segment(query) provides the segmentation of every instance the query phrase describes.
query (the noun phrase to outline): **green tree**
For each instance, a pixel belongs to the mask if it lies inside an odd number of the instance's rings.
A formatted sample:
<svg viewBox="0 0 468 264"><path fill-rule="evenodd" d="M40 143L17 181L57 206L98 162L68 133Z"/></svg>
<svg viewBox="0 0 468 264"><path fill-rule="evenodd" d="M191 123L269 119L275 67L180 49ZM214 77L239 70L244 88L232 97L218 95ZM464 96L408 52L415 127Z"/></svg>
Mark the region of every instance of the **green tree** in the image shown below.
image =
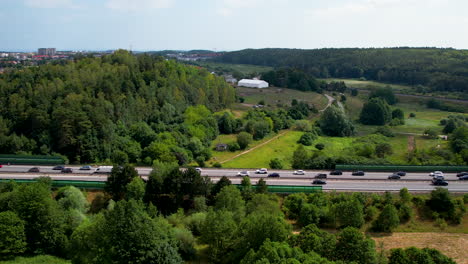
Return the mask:
<svg viewBox="0 0 468 264"><path fill-rule="evenodd" d="M10 211L0 212L0 259L9 258L22 253L26 250L26 239L24 223L14 212Z"/></svg>
<svg viewBox="0 0 468 264"><path fill-rule="evenodd" d="M232 184L232 182L225 176L223 176L213 187L211 195L216 196L223 188Z"/></svg>
<svg viewBox="0 0 468 264"><path fill-rule="evenodd" d="M300 138L297 143L307 146L311 146L312 145L314 140L317 138L317 134L312 132L306 132L308 133L304 133Z"/></svg>
<svg viewBox="0 0 468 264"><path fill-rule="evenodd" d="M395 105L393 104L397 103L397 99L394 93L392 88L389 86L385 86L387 87L384 87L373 89L369 95L369 97L370 99L375 98L380 98L386 101L389 105Z"/></svg>
<svg viewBox="0 0 468 264"><path fill-rule="evenodd" d="M360 114L360 119L359 117L361 123L367 125L385 125L391 121L391 111L389 106L386 101L379 98L374 98L366 102L363 107Z"/></svg>
<svg viewBox="0 0 468 264"><path fill-rule="evenodd" d="M354 261L357 263L363 263L361 264L370 263L368 264L375 263L376 256L375 247L375 242L371 239L366 237L357 229L353 227L347 227L340 232L337 237L337 241L335 253L335 258L342 261L350 262Z"/></svg>
<svg viewBox="0 0 468 264"><path fill-rule="evenodd" d="M126 189L126 197L128 200L132 199L137 200L141 200L144 198L145 192L145 183L140 177L136 177L131 180L131 182L127 184Z"/></svg>
<svg viewBox="0 0 468 264"><path fill-rule="evenodd" d="M245 208L245 203L242 197L241 193L237 187L233 185L229 185L222 188L220 192L216 196L215 209L220 210L225 210L233 212L236 214L236 217L240 217L243 215Z"/></svg>
<svg viewBox="0 0 468 264"><path fill-rule="evenodd" d="M399 108L392 110L392 119L396 119L403 120L405 119L405 115L403 110Z"/></svg>
<svg viewBox="0 0 468 264"><path fill-rule="evenodd" d="M297 238L297 245L305 252L310 252L312 251L317 253L324 257L329 259L333 259L335 250L336 243L336 239L335 235L319 229L316 225L312 224L304 227Z"/></svg>
<svg viewBox="0 0 468 264"><path fill-rule="evenodd" d="M202 225L201 240L209 245L208 252L210 259L214 262L221 262L232 249L234 249L235 242L237 238L236 234L237 232L237 226L233 213L229 211L222 210L220 211L209 211L206 217L205 223Z"/></svg>
<svg viewBox="0 0 468 264"><path fill-rule="evenodd" d="M375 152L378 158L383 158L387 155L389 155L393 154L393 150L391 145L388 143L380 143L375 146Z"/></svg>
<svg viewBox="0 0 468 264"><path fill-rule="evenodd" d="M353 227L360 228L364 224L364 220L363 207L361 203L355 199L350 200L341 202L336 204L334 209L336 220L340 227Z"/></svg>
<svg viewBox="0 0 468 264"><path fill-rule="evenodd" d="M376 220L373 225L374 230L382 232L392 232L400 223L398 212L394 205L390 204L387 204L383 209L379 216Z"/></svg>
<svg viewBox="0 0 468 264"><path fill-rule="evenodd" d="M278 158L274 158L270 160L269 165L271 169L281 169L283 168L283 164L281 160Z"/></svg>
<svg viewBox="0 0 468 264"><path fill-rule="evenodd" d="M450 196L449 192L447 189L439 187L432 191L431 192L430 198L426 201L427 206L433 211L439 213L442 217L447 219L447 218L455 213L455 204L451 197Z"/></svg>
<svg viewBox="0 0 468 264"><path fill-rule="evenodd" d="M251 134L246 132L242 132L237 135L237 142L239 145L241 149L245 149L253 140L253 138Z"/></svg>
<svg viewBox="0 0 468 264"><path fill-rule="evenodd" d="M429 129L424 130L424 133L423 131L424 136L430 139L436 139L438 138L438 134L439 134L436 129L432 128L427 128Z"/></svg>
<svg viewBox="0 0 468 264"><path fill-rule="evenodd" d="M341 109L332 105L326 109L320 118L318 122L323 133L328 136L337 136L342 137L349 136L354 134L354 126Z"/></svg>
<svg viewBox="0 0 468 264"><path fill-rule="evenodd" d="M267 193L268 191L268 185L267 185L265 180L262 178L259 180L258 181L256 185L256 193Z"/></svg>
<svg viewBox="0 0 468 264"><path fill-rule="evenodd" d="M251 183L250 178L249 176L243 176L243 178L241 182L241 193L244 200L247 201L251 199L253 194L253 191Z"/></svg>
<svg viewBox="0 0 468 264"><path fill-rule="evenodd" d="M110 194L115 201L121 200L125 198L126 192L126 187L134 178L138 177L138 173L136 169L132 166L128 164L121 166L113 166L111 173L108 177L105 187L105 191Z"/></svg>
<svg viewBox="0 0 468 264"><path fill-rule="evenodd" d="M309 158L309 155L303 145L299 145L295 151L294 151L292 159L292 168L297 169L301 169L306 167L306 163Z"/></svg>
<svg viewBox="0 0 468 264"><path fill-rule="evenodd" d="M464 150L468 149L468 127L463 127L458 128L454 130L452 134L449 138L449 143L452 150L456 153L460 153Z"/></svg>

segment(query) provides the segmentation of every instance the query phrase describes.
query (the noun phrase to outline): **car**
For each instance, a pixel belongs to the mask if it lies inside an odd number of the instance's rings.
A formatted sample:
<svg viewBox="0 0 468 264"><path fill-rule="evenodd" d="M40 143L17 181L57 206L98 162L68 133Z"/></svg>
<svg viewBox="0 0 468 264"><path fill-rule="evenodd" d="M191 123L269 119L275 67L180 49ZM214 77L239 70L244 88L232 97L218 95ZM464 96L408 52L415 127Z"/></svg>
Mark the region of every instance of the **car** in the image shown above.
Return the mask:
<svg viewBox="0 0 468 264"><path fill-rule="evenodd" d="M333 175L342 175L343 174L342 171L338 170L333 170L335 171L332 171L328 174Z"/></svg>
<svg viewBox="0 0 468 264"><path fill-rule="evenodd" d="M430 176L434 176L439 175L443 176L444 175L443 172L439 171L436 171L432 172L428 175Z"/></svg>
<svg viewBox="0 0 468 264"><path fill-rule="evenodd" d="M364 176L365 174L365 172L363 171L356 171L352 172L352 175L355 176Z"/></svg>
<svg viewBox="0 0 468 264"><path fill-rule="evenodd" d="M459 172L461 173L457 173L456 176L458 177L467 176L468 174L468 172Z"/></svg>
<svg viewBox="0 0 468 264"><path fill-rule="evenodd" d="M433 185L440 186L448 186L448 182L443 180L437 179L435 180L433 180L432 183Z"/></svg>
<svg viewBox="0 0 468 264"><path fill-rule="evenodd" d="M60 165L53 167L52 171L53 170L63 170L65 167L63 165Z"/></svg>
<svg viewBox="0 0 468 264"><path fill-rule="evenodd" d="M89 165L87 165L80 167L79 170L90 170L93 168Z"/></svg>
<svg viewBox="0 0 468 264"><path fill-rule="evenodd" d="M321 173L317 174L314 176L314 178L319 179L327 178L327 174Z"/></svg>
<svg viewBox="0 0 468 264"><path fill-rule="evenodd" d="M28 172L36 172L34 173L40 172L40 171L39 167L33 167L29 169Z"/></svg>
<svg viewBox="0 0 468 264"><path fill-rule="evenodd" d="M459 177L459 180L468 180L468 175L463 176Z"/></svg>
<svg viewBox="0 0 468 264"><path fill-rule="evenodd" d="M399 171L393 174L395 174L401 176L406 176L406 172L402 171Z"/></svg>
<svg viewBox="0 0 468 264"><path fill-rule="evenodd" d="M433 175L433 180L445 180L444 176L440 175L435 175L434 177Z"/></svg>
<svg viewBox="0 0 468 264"><path fill-rule="evenodd" d="M399 179L402 177L400 175L396 174L391 174L393 175L389 175L388 178L389 179Z"/></svg>
<svg viewBox="0 0 468 264"><path fill-rule="evenodd" d="M311 183L314 184L322 184L320 185L326 184L326 181L318 179L316 180L315 180Z"/></svg>
<svg viewBox="0 0 468 264"><path fill-rule="evenodd" d="M301 170L297 170L292 173L295 175L305 175L305 171Z"/></svg>
<svg viewBox="0 0 468 264"><path fill-rule="evenodd" d="M260 168L262 169L258 169L254 172L257 174L267 174L268 172L269 171L265 168Z"/></svg>
<svg viewBox="0 0 468 264"><path fill-rule="evenodd" d="M280 177L280 174L278 173L272 173L268 174L268 177Z"/></svg>
<svg viewBox="0 0 468 264"><path fill-rule="evenodd" d="M249 176L249 172L247 171L240 171L242 172L238 172L237 175L238 176L243 176L241 177L245 176Z"/></svg>
<svg viewBox="0 0 468 264"><path fill-rule="evenodd" d="M198 167L194 169L196 170L196 171L201 174L202 173L202 169Z"/></svg>
<svg viewBox="0 0 468 264"><path fill-rule="evenodd" d="M72 173L73 171L73 169L71 168L64 168L60 171L63 173Z"/></svg>

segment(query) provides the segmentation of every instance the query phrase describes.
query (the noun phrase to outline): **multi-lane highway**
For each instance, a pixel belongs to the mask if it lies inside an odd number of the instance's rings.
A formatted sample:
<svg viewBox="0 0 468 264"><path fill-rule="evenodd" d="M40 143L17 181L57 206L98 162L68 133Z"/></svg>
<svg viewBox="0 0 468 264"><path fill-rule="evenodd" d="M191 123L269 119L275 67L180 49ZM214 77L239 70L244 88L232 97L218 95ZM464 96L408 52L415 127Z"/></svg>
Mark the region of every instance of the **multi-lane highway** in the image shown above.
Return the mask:
<svg viewBox="0 0 468 264"><path fill-rule="evenodd" d="M366 172L366 176L352 176L350 172L343 172L343 175L328 175L326 180L327 184L322 186L324 190L351 191L396 191L405 187L412 191L419 191L424 192L432 190L436 187L431 184L431 177L426 173L410 173L398 180L388 180L387 177L392 173L386 172ZM35 166L40 168L40 173L31 173L27 172L32 166L24 166L14 165L8 166L4 165L0 170L0 178L7 179L29 179L46 175L58 180L106 181L108 175L102 174L93 174L94 170L79 170L79 166L70 166L74 173L64 174L56 170L52 170L52 166ZM270 178L264 174L255 174L255 170L248 170L253 184L255 184L260 178L264 178L269 185L286 185L307 186L311 186L315 175L319 173L329 173L329 171L308 171L303 175L294 175L293 171L279 170L270 170L269 173L276 172L280 173L280 178ZM240 183L241 177L237 176L238 172L246 170L240 169L210 169L201 169L201 175L210 177L215 183L220 177L225 176L229 177L233 183ZM459 181L455 173L445 173L445 179L450 183L447 187L450 191L459 192L468 192L468 181ZM145 178L150 174L152 168L144 167L138 167L137 169L140 175Z"/></svg>

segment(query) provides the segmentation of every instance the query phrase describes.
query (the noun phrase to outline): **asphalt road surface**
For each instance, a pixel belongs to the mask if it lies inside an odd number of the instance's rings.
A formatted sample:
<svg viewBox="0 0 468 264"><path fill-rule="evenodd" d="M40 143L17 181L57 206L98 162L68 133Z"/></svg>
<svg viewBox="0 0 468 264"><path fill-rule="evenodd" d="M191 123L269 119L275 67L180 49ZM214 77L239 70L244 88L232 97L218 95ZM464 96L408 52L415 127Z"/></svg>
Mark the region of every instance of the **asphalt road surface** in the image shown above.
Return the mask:
<svg viewBox="0 0 468 264"><path fill-rule="evenodd" d="M328 175L327 184L322 186L324 190L351 191L397 191L405 187L412 191L418 191L425 192L433 190L436 186L431 185L431 177L426 173L410 173L398 180L388 180L386 177L392 173L386 172L367 172L365 176L351 176L351 172L343 172L343 175L332 176ZM53 170L51 166L39 166L41 173L30 173L26 172L33 166L4 165L0 170L0 178L9 179L30 179L41 176L49 176L57 180L107 181L107 174L94 174L93 170L89 171L80 171L78 166L69 166L74 169L72 174L63 174L59 171ZM257 174L253 171L249 169L249 174L254 185L261 178L265 179L269 185L282 185L311 186L315 175L319 173L329 173L329 171L308 171L303 175L294 175L292 171L274 170L270 170L269 173L276 172L280 173L280 178L270 178L265 174ZM204 176L209 176L215 182L222 176L228 176L234 184L239 184L242 177L236 176L241 169L202 169L201 174ZM449 184L447 187L443 187L455 192L468 192L468 181L459 181L454 173L448 173L444 175ZM137 169L140 175L144 178L151 172L151 168L139 167Z"/></svg>

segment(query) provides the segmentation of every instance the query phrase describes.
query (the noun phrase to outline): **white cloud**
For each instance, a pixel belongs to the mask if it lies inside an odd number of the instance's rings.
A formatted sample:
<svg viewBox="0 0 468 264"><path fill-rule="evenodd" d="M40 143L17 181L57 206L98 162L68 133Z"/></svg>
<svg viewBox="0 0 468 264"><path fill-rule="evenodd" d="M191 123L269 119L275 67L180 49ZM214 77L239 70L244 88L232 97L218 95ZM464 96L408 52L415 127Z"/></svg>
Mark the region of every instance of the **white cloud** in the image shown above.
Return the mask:
<svg viewBox="0 0 468 264"><path fill-rule="evenodd" d="M172 0L109 0L106 2L106 6L111 9L123 11L134 11L141 10L156 9L167 8L171 7L174 1Z"/></svg>
<svg viewBox="0 0 468 264"><path fill-rule="evenodd" d="M72 8L76 7L72 2L72 0L24 0L24 4L29 7L34 8Z"/></svg>

